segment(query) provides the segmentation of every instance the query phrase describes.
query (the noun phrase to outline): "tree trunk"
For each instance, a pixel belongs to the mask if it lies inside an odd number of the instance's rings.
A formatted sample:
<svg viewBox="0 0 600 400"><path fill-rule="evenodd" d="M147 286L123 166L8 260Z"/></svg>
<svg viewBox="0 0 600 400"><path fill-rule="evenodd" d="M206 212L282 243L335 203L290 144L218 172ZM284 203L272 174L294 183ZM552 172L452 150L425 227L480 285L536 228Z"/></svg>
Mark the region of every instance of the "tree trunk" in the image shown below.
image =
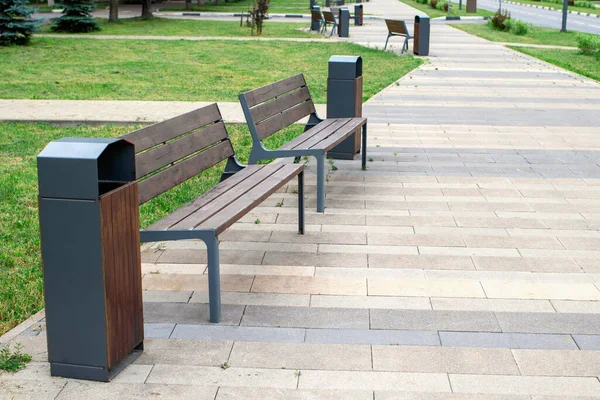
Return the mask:
<svg viewBox="0 0 600 400"><path fill-rule="evenodd" d="M192 9L192 1L190 0L185 0L185 7L186 11L191 11Z"/></svg>
<svg viewBox="0 0 600 400"><path fill-rule="evenodd" d="M221 5L221 0L215 0L215 5Z"/></svg>
<svg viewBox="0 0 600 400"><path fill-rule="evenodd" d="M109 17L109 22L117 22L118 20L118 8L119 0L110 0Z"/></svg>
<svg viewBox="0 0 600 400"><path fill-rule="evenodd" d="M205 2L205 0L197 0L197 5L199 6L203 6Z"/></svg>
<svg viewBox="0 0 600 400"><path fill-rule="evenodd" d="M152 10L151 5L151 0L142 0L142 11L141 18L144 19L149 19L153 18Z"/></svg>

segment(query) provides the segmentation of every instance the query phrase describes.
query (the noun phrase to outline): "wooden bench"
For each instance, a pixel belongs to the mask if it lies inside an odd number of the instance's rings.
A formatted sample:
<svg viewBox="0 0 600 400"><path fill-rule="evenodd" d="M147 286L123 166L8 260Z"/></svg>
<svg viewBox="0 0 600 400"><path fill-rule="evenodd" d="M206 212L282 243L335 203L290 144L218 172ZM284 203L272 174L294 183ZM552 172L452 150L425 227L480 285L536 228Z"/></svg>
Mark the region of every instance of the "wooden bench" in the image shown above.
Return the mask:
<svg viewBox="0 0 600 400"><path fill-rule="evenodd" d="M273 163L266 165L243 166L237 160L230 140L217 105L213 104L208 106L127 134L122 138L134 144L136 155L136 177L139 187L139 203L143 204L222 161L227 160L220 183L211 189L140 232L140 241L145 242L197 239L204 241L207 248L210 322L220 322L221 316L218 235L295 177L298 176L298 192L299 232L304 234L304 195L303 166L295 164Z"/></svg>
<svg viewBox="0 0 600 400"><path fill-rule="evenodd" d="M413 36L409 35L408 29L404 20L391 20L387 19L385 20L388 30L388 34L384 48L385 51L390 37L395 36L401 36L405 38L402 49L401 54L403 54L405 50L408 51L408 43L409 39L413 39Z"/></svg>
<svg viewBox="0 0 600 400"><path fill-rule="evenodd" d="M367 119L362 117L354 118L333 118L324 120L318 117L303 75L299 74L239 95L240 102L251 133L253 143L250 158L251 164L263 159L294 157L298 159L303 156L314 156L317 161L317 212L323 212L325 203L325 161L327 152L362 128L362 168L366 169L367 129ZM263 145L263 140L284 128L307 116L310 116L304 133L277 149L273 150L266 149Z"/></svg>
<svg viewBox="0 0 600 400"><path fill-rule="evenodd" d="M322 15L321 11L316 9L311 9L311 19L319 24L319 28L318 31L320 34L323 30L324 26L324 18Z"/></svg>
<svg viewBox="0 0 600 400"><path fill-rule="evenodd" d="M327 26L332 25L330 35L330 38L336 30L338 26L338 24L334 14L332 11L324 11L322 12L324 20L323 23L324 23L323 32L324 34L327 30ZM338 8L338 14L336 15L339 15L339 10Z"/></svg>

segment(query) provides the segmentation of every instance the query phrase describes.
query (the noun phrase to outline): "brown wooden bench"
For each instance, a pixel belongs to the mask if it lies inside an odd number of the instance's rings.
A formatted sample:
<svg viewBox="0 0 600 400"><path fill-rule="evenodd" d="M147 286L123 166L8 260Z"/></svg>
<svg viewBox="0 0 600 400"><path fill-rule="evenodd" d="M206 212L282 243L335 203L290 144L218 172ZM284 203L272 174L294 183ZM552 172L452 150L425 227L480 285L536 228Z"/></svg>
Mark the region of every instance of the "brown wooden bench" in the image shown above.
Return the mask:
<svg viewBox="0 0 600 400"><path fill-rule="evenodd" d="M408 51L408 43L409 39L413 39L413 38L408 31L405 20L393 20L387 19L385 20L388 30L388 34L385 45L383 50L387 49L387 45L390 37L395 36L401 36L405 38L402 49L401 53L403 54L405 50Z"/></svg>
<svg viewBox="0 0 600 400"><path fill-rule="evenodd" d="M331 29L330 36L331 37L338 27L338 24L336 19L334 15L339 15L339 8L336 14L333 13L333 10L329 11L323 11L324 24L323 31L324 34L327 30L327 26L332 25Z"/></svg>
<svg viewBox="0 0 600 400"><path fill-rule="evenodd" d="M139 203L143 204L222 161L227 160L220 183L211 189L140 232L140 241L145 242L197 239L204 241L207 247L210 322L220 322L221 315L218 235L295 177L298 176L298 187L299 233L304 234L303 165L279 163L245 166L238 162L219 110L216 103L208 106L127 134L122 138L134 144L136 155L136 177L139 187Z"/></svg>
<svg viewBox="0 0 600 400"><path fill-rule="evenodd" d="M299 74L239 95L240 100L249 128L253 142L250 160L251 165L263 159L310 156L317 158L317 212L324 212L325 196L324 184L325 180L325 161L327 152L362 128L362 168L366 169L367 129L367 119L362 117L354 118L332 118L323 120L318 116L303 75ZM263 140L284 128L307 116L310 117L304 133L277 149L273 150L266 149L262 144Z"/></svg>

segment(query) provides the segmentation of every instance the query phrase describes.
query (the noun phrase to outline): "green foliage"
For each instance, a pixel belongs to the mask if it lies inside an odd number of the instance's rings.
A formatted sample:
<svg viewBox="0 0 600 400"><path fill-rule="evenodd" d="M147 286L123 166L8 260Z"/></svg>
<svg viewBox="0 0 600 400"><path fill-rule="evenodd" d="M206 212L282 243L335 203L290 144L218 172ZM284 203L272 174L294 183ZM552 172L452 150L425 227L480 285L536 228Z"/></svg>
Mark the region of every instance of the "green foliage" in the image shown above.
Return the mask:
<svg viewBox="0 0 600 400"><path fill-rule="evenodd" d="M27 0L0 0L0 45L4 46L13 44L24 45L30 41L32 35L39 27L42 19L31 19L31 15L36 11L27 5Z"/></svg>
<svg viewBox="0 0 600 400"><path fill-rule="evenodd" d="M504 30L516 35L521 36L526 35L529 31L530 25L525 22L521 20L515 19L509 19L504 21Z"/></svg>
<svg viewBox="0 0 600 400"><path fill-rule="evenodd" d="M252 33L256 30L256 35L260 36L262 33L264 21L267 17L268 11L270 4L270 0L255 0L252 8L249 12L251 20Z"/></svg>
<svg viewBox="0 0 600 400"><path fill-rule="evenodd" d="M491 26L501 31L506 30L505 23L505 21L510 20L511 18L510 12L507 10L500 10L500 8L488 22Z"/></svg>
<svg viewBox="0 0 600 400"><path fill-rule="evenodd" d="M63 15L60 17L52 20L55 24L52 28L53 31L60 32L68 32L75 33L90 32L100 30L100 28L98 24L91 15L91 13L95 8L94 2L89 2L86 0L64 0L62 4L63 8Z"/></svg>
<svg viewBox="0 0 600 400"><path fill-rule="evenodd" d="M600 36L598 35L587 34L581 33L576 36L577 44L579 48L584 55L593 55L600 56Z"/></svg>
<svg viewBox="0 0 600 400"><path fill-rule="evenodd" d="M0 370L11 372L17 371L25 367L26 363L28 363L31 359L30 355L21 353L21 346L16 343L14 352L10 350L10 345L5 346L0 349Z"/></svg>
<svg viewBox="0 0 600 400"><path fill-rule="evenodd" d="M431 8L436 9L437 9L437 5L439 1L440 0L429 0L429 4Z"/></svg>
<svg viewBox="0 0 600 400"><path fill-rule="evenodd" d="M436 9L447 12L448 10L448 2L446 1L438 1L436 5Z"/></svg>
<svg viewBox="0 0 600 400"><path fill-rule="evenodd" d="M573 6L585 8L589 8L593 9L595 8L594 3L593 3L589 1L575 1Z"/></svg>

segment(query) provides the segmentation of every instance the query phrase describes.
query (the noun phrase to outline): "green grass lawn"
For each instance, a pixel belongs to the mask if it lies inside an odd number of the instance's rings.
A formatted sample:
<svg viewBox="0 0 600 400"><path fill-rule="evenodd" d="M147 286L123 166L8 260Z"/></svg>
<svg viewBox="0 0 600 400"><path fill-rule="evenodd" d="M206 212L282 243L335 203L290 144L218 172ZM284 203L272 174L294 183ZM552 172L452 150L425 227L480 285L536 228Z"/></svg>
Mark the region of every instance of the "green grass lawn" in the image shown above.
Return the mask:
<svg viewBox="0 0 600 400"><path fill-rule="evenodd" d="M36 156L50 141L65 137L111 137L120 136L136 128L125 126L100 126L58 127L46 124L0 123L0 336L43 307L43 288L39 236L37 201L37 179ZM145 227L217 184L223 167L222 163L143 205L140 210L141 226ZM250 135L246 127L241 125L229 125L228 129L237 154L243 162L247 162L251 145ZM293 126L267 139L267 147L278 147L303 131L301 126Z"/></svg>
<svg viewBox="0 0 600 400"><path fill-rule="evenodd" d="M557 9L562 10L563 7L562 2L561 4L543 1L523 0L509 0L511 1L524 4L530 4ZM600 14L600 8L589 8L573 6L568 6L569 11L576 11L584 13L596 14Z"/></svg>
<svg viewBox="0 0 600 400"><path fill-rule="evenodd" d="M268 41L190 41L66 39L60 38L36 38L30 46L0 47L0 70L3 78L0 82L0 98L9 99L135 100L192 101L238 101L237 94L298 73L304 73L315 102L325 104L329 57L333 55L359 55L363 57L364 101L424 62L411 56L401 56L349 43L324 43Z"/></svg>
<svg viewBox="0 0 600 400"><path fill-rule="evenodd" d="M154 18L150 20L144 20L137 18L122 19L115 23L108 23L107 19L96 19L101 27L101 31L90 32L89 35L127 35L150 36L197 36L250 37L252 33L251 29L245 26L240 27L239 22L234 21L190 20L159 18ZM304 23L265 22L262 37L301 38L311 38L315 35L298 30L304 28L309 28L310 22ZM41 28L40 33L53 33L50 25L46 25Z"/></svg>
<svg viewBox="0 0 600 400"><path fill-rule="evenodd" d="M450 26L491 41L500 42L548 45L577 47L576 37L577 32L571 31L563 33L558 30L554 29L538 27L531 28L529 32L525 35L521 36L508 32L500 31L492 28L487 24L451 24Z"/></svg>
<svg viewBox="0 0 600 400"><path fill-rule="evenodd" d="M233 2L226 2L222 0L220 5L216 5L214 1L208 1L202 6L198 6L196 2L193 2L193 11L234 13L245 12L252 8L253 0L244 0ZM276 14L310 14L309 4L309 0L271 0L269 9L269 13ZM159 11L185 11L185 7L182 5L175 6L166 4L158 4ZM325 4L325 1L321 1L322 3Z"/></svg>
<svg viewBox="0 0 600 400"><path fill-rule="evenodd" d="M427 4L420 4L413 0L397 0L416 9L428 15L432 18L447 16L448 12L436 9L431 8L431 6ZM493 12L481 9L477 9L477 13L473 14L466 14L466 0L463 1L463 5L462 10L458 10L458 1L456 0L451 1L450 16L464 16L468 15L491 16L494 14Z"/></svg>
<svg viewBox="0 0 600 400"><path fill-rule="evenodd" d="M593 56L584 55L577 51L550 49L544 49L520 47L516 47L510 46L510 48L537 58L595 80L600 81L600 60Z"/></svg>

